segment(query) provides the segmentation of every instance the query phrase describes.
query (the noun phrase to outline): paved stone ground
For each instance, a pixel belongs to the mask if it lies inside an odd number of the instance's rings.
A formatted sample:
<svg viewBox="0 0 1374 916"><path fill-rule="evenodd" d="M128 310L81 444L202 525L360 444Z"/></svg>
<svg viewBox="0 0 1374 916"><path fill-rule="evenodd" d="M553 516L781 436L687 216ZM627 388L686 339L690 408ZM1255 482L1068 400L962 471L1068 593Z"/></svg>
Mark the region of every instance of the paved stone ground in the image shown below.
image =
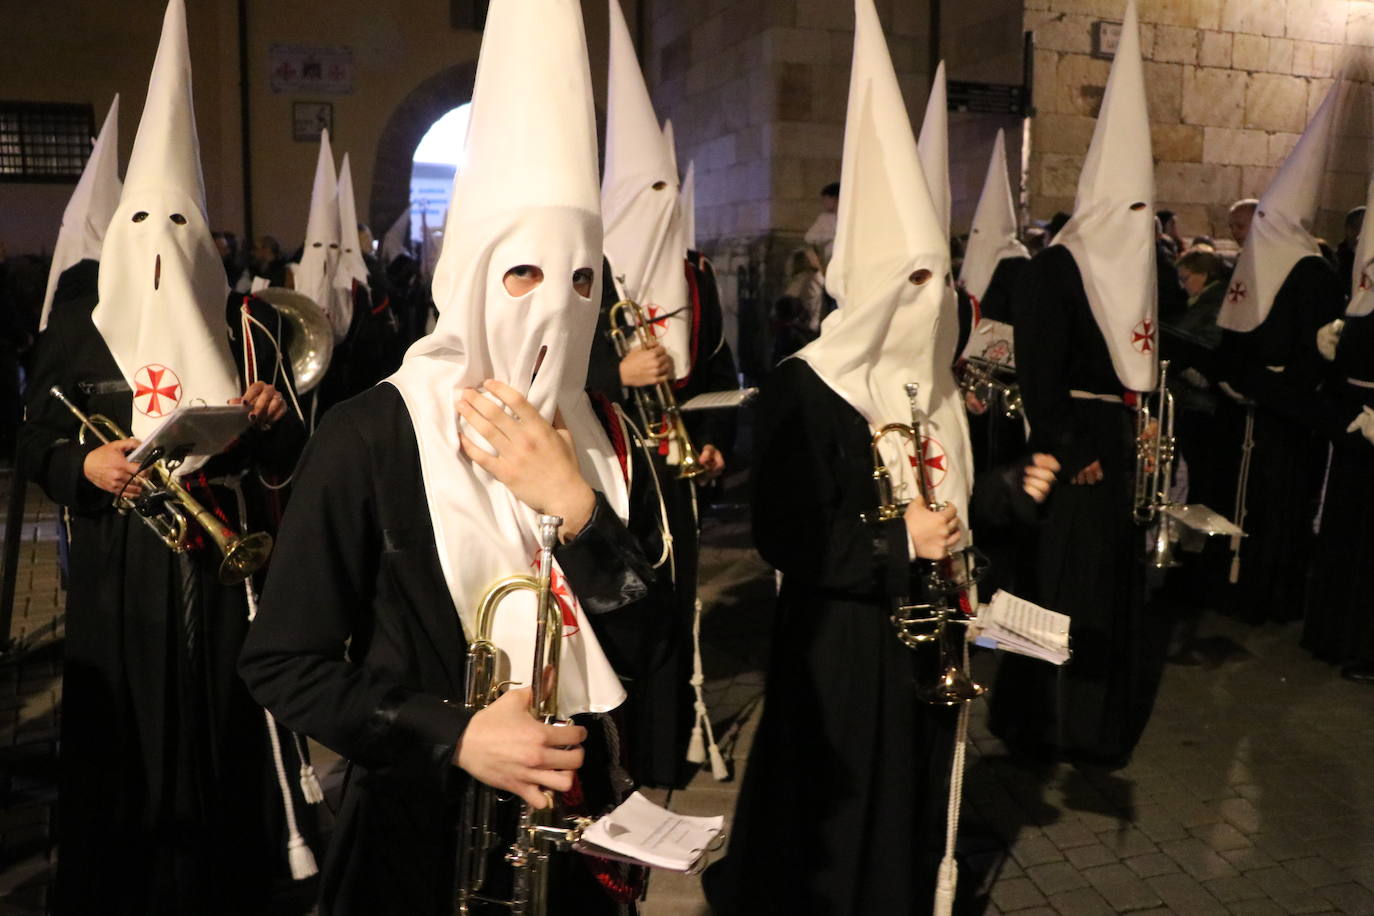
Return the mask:
<svg viewBox="0 0 1374 916"><path fill-rule="evenodd" d="M961 844L966 864L959 912L1031 916L1131 912L1195 914L1374 913L1374 690L1348 684L1298 650L1296 626L1251 628L1209 615L1200 627L1218 650L1214 666L1167 668L1153 719L1131 765L1115 773L1021 766L1009 759L983 726L984 704L976 705ZM13 631L22 648L0 662L0 915L41 913L51 875L53 776L60 695L61 596L55 554L55 512L31 487L25 520ZM691 814L730 814L761 706L773 585L770 571L750 548L743 508L726 505L707 521L703 553L705 616L703 628L708 704L735 777L720 784L703 771L682 791L652 793L675 810ZM660 872L653 878L645 911L650 916L695 916L708 913L695 878ZM974 665L980 679L989 680L991 658L983 654Z"/></svg>

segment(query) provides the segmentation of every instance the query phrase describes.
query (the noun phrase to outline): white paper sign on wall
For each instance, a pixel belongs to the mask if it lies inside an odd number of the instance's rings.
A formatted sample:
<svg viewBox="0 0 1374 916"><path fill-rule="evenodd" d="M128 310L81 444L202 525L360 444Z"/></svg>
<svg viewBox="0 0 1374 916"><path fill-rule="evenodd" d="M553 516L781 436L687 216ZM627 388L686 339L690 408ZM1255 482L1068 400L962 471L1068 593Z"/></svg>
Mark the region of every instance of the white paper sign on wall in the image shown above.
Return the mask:
<svg viewBox="0 0 1374 916"><path fill-rule="evenodd" d="M272 44L269 51L270 83L274 93L313 94L349 94L353 93L354 65L352 48L347 46L312 46Z"/></svg>

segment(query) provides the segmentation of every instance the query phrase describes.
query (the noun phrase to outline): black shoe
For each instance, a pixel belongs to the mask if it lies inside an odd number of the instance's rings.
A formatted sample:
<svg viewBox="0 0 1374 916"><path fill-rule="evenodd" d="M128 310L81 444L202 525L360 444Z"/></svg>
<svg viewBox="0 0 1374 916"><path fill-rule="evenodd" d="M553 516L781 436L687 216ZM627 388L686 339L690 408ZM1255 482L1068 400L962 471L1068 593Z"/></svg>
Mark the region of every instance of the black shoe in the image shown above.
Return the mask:
<svg viewBox="0 0 1374 916"><path fill-rule="evenodd" d="M1374 662L1361 662L1343 666L1340 672L1341 677L1351 682L1368 685L1374 685Z"/></svg>

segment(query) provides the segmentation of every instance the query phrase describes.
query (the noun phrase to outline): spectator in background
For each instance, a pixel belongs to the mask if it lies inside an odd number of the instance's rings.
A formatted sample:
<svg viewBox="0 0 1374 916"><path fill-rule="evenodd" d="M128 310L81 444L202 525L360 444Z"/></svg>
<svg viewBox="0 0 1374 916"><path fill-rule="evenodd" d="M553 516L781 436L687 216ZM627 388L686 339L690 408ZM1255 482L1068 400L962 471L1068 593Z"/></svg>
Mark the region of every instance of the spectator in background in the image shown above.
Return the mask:
<svg viewBox="0 0 1374 916"><path fill-rule="evenodd" d="M1259 202L1256 198L1248 198L1235 201L1228 210L1228 225L1232 237L1238 245L1243 248L1250 229L1250 225Z"/></svg>
<svg viewBox="0 0 1374 916"><path fill-rule="evenodd" d="M237 238L234 233L222 229L211 233L217 248L224 268L227 281L231 287L237 283L242 273L242 266Z"/></svg>
<svg viewBox="0 0 1374 916"><path fill-rule="evenodd" d="M1179 315L1186 306L1187 296L1180 284L1175 264L1180 250L1176 245L1175 239L1166 233L1165 226L1165 215L1170 223L1175 222L1172 211L1158 211L1156 218L1156 265L1158 284L1158 314L1161 321L1167 321Z"/></svg>
<svg viewBox="0 0 1374 916"><path fill-rule="evenodd" d="M1160 234L1161 240L1166 242L1173 248L1173 255L1175 259L1187 248L1178 228L1176 212L1169 210L1158 210L1157 215L1160 225Z"/></svg>
<svg viewBox="0 0 1374 916"><path fill-rule="evenodd" d="M773 333L772 365L775 365L818 336L824 305L824 282L815 250L808 246L803 246L792 253L789 259L788 284L783 295L774 303L772 315Z"/></svg>
<svg viewBox="0 0 1374 916"><path fill-rule="evenodd" d="M278 240L270 235L265 235L258 238L252 250L252 255L246 272L252 276L266 278L270 287L286 287L286 260L283 258Z"/></svg>
<svg viewBox="0 0 1374 916"><path fill-rule="evenodd" d="M1027 229L1024 234L1023 243L1032 258L1046 247L1048 243L1048 232L1044 227L1032 226Z"/></svg>
<svg viewBox="0 0 1374 916"><path fill-rule="evenodd" d="M821 203L821 211L805 235L805 241L815 249L820 261L822 274L833 253L834 238L836 234L838 199L840 191L840 182L833 182L822 189L820 193Z"/></svg>

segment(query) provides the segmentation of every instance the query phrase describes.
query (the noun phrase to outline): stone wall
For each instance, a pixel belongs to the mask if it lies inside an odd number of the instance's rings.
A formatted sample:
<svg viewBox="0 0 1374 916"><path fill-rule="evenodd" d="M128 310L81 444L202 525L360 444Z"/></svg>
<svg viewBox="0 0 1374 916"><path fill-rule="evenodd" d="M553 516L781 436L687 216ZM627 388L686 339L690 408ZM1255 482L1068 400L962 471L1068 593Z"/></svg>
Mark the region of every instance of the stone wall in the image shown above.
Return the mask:
<svg viewBox="0 0 1374 916"><path fill-rule="evenodd" d="M1369 0L1141 0L1140 10L1159 206L1178 212L1181 232L1226 237L1226 211L1232 201L1261 194L1341 71L1361 79L1374 34L1374 3ZM1025 0L1025 27L1035 32L1035 106L1029 186L1032 215L1042 218L1072 207L1078 176L1104 89L1111 61L1091 56L1093 22L1100 20L1120 21L1125 0ZM1369 167L1367 86L1354 85L1346 92L1317 229L1329 237L1339 238L1339 219L1346 209L1363 203Z"/></svg>

